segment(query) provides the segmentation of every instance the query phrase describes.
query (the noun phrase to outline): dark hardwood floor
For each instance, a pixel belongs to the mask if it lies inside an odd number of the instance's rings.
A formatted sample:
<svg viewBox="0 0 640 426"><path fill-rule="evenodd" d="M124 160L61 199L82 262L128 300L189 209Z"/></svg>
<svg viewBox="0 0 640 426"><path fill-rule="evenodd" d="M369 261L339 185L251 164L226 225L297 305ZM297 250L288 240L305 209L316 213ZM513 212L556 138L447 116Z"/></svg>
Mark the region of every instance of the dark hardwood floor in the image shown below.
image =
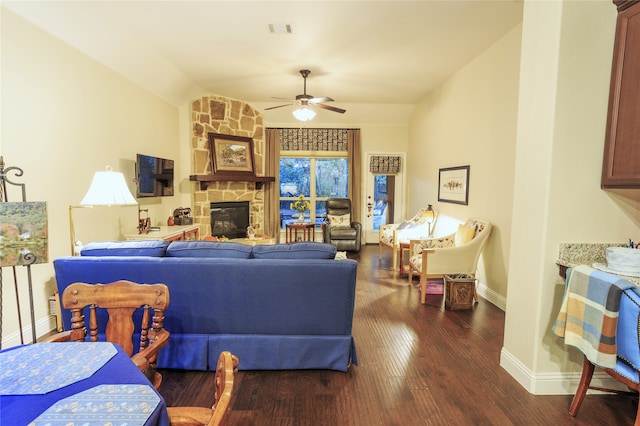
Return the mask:
<svg viewBox="0 0 640 426"><path fill-rule="evenodd" d="M530 394L498 365L503 340L504 312L482 299L471 311L445 311L442 296L428 296L427 305L420 305L418 286L396 276L391 270L389 253L378 265L377 246L364 246L359 254L351 257L359 260L358 278L353 330L359 362L346 373L331 371L239 371L226 425L445 425L633 425L638 398L614 395L587 395L577 418L569 417L568 410L572 396L535 396ZM212 405L213 373L163 370L164 379L161 391L168 405Z"/></svg>

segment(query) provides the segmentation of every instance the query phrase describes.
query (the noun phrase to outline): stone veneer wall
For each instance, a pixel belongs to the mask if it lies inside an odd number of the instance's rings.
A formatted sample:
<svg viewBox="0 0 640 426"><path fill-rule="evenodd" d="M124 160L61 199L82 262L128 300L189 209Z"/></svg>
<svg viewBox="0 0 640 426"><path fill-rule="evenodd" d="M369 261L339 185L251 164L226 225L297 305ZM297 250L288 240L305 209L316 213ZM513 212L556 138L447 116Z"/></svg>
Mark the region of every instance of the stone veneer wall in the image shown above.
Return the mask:
<svg viewBox="0 0 640 426"><path fill-rule="evenodd" d="M245 102L220 96L210 95L192 101L191 108L191 148L193 169L192 174L200 175L213 174L213 169L210 160L208 136L210 132L237 136L250 137L254 140L254 167L256 176L264 176L264 132L263 119L261 113ZM206 189L202 190L199 182L193 182L193 198L194 206L193 211L194 223L200 225L201 238L211 235L210 216L210 203L224 201L250 201L250 222L258 233L262 234L264 230L264 189L257 190L255 182L245 182L240 180L225 182L210 182Z"/></svg>

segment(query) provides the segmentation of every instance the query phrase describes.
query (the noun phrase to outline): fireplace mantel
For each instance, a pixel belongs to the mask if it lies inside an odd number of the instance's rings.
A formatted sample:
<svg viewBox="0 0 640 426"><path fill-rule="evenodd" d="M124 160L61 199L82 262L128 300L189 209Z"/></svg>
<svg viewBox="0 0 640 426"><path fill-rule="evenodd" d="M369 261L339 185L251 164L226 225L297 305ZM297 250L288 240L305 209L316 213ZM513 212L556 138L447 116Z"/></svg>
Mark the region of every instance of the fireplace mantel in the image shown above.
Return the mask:
<svg viewBox="0 0 640 426"><path fill-rule="evenodd" d="M261 188L263 183L275 181L275 177L263 176L230 174L218 173L217 174L199 175L190 175L190 181L200 182L201 190L205 190L210 182L227 182L231 181L238 182L255 182L257 190Z"/></svg>

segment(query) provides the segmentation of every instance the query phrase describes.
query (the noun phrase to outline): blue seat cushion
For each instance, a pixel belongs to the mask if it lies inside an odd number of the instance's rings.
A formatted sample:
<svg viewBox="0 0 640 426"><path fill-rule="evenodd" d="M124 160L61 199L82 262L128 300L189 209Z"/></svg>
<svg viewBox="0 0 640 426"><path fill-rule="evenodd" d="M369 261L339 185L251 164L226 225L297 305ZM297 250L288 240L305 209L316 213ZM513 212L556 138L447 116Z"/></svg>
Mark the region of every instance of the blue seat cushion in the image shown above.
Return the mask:
<svg viewBox="0 0 640 426"><path fill-rule="evenodd" d="M253 257L257 259L334 259L338 248L331 244L315 242L298 242L300 243L267 245L256 245L253 249Z"/></svg>
<svg viewBox="0 0 640 426"><path fill-rule="evenodd" d="M173 241L167 249L167 257L186 257L209 258L229 258L248 259L251 257L252 247L244 244L231 242L199 241Z"/></svg>
<svg viewBox="0 0 640 426"><path fill-rule="evenodd" d="M81 256L137 256L160 257L164 257L170 242L163 240L147 240L143 241L121 241L93 242L88 244L81 249Z"/></svg>

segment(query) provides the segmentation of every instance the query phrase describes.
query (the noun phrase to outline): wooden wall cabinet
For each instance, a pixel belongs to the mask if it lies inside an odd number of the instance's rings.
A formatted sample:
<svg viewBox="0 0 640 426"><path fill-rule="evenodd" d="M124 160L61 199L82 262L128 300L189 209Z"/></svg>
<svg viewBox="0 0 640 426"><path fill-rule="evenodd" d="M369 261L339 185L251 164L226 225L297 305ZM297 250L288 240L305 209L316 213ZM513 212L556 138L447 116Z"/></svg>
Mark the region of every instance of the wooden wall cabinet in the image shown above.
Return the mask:
<svg viewBox="0 0 640 426"><path fill-rule="evenodd" d="M640 188L640 0L612 0L618 9L609 100L606 134L601 183L601 188Z"/></svg>

